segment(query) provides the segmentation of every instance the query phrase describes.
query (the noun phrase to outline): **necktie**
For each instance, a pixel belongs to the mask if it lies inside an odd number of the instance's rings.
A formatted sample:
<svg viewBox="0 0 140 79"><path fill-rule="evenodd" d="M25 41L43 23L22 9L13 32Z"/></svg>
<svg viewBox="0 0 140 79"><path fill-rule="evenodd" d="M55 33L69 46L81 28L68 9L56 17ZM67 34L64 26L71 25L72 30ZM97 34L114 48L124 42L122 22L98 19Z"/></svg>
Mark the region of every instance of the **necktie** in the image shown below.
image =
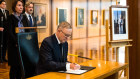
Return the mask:
<svg viewBox="0 0 140 79"><path fill-rule="evenodd" d="M59 45L61 53L62 53L62 44L60 43Z"/></svg>
<svg viewBox="0 0 140 79"><path fill-rule="evenodd" d="M64 59L63 50L63 44L61 43L59 44L61 55L62 53L62 60L64 63Z"/></svg>
<svg viewBox="0 0 140 79"><path fill-rule="evenodd" d="M61 43L58 45L60 46L60 50L63 57L63 44Z"/></svg>
<svg viewBox="0 0 140 79"><path fill-rule="evenodd" d="M29 15L30 27L32 27L32 20L31 15Z"/></svg>
<svg viewBox="0 0 140 79"><path fill-rule="evenodd" d="M6 15L5 10L3 10L3 14L5 18L6 19L7 19Z"/></svg>

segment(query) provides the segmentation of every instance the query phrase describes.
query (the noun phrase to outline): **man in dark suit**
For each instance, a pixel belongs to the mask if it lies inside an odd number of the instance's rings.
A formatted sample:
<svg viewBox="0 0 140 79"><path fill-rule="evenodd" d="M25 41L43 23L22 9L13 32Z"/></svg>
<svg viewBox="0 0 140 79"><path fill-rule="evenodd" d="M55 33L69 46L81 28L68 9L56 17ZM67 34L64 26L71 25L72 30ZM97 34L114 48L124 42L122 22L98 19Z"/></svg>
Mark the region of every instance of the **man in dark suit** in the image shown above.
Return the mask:
<svg viewBox="0 0 140 79"><path fill-rule="evenodd" d="M67 41L69 37L70 37L72 32L72 28L70 24L67 22L61 22L58 27L57 30L57 32L49 37L45 38L42 43L40 48L39 57L39 61L37 67L37 74L40 74L52 71L65 71L71 69L75 70L80 68L80 65L72 63L68 63L67 61L68 45Z"/></svg>
<svg viewBox="0 0 140 79"><path fill-rule="evenodd" d="M1 42L3 46L2 49L0 49L1 50L3 51L0 52L1 54L0 53L1 56L0 57L2 57L0 61L1 62L7 62L6 57L5 59L6 55L7 43L7 38L8 40L7 35L7 18L9 15L9 11L4 9L6 9L6 2L3 0L1 0L0 3L0 29L4 29L0 31L0 42ZM3 42L2 40L3 38ZM2 19L3 19L3 20L2 21ZM2 24L3 24L3 25L2 26Z"/></svg>
<svg viewBox="0 0 140 79"><path fill-rule="evenodd" d="M33 15L32 17L33 9L33 3L31 2L26 2L25 7L25 14L23 14L23 18L24 17L27 19L25 20L28 25L28 26L25 27L35 27L36 26L35 23ZM35 30L33 29L29 29L28 32L35 32Z"/></svg>

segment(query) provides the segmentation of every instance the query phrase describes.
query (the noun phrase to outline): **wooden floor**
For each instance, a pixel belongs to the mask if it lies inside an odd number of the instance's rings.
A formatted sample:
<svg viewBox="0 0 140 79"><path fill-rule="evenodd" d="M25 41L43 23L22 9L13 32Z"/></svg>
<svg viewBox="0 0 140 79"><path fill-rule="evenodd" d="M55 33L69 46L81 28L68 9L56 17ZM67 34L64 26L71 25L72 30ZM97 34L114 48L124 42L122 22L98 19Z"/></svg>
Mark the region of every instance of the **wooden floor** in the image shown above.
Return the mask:
<svg viewBox="0 0 140 79"><path fill-rule="evenodd" d="M80 39L71 40L67 41L69 42L69 51L68 51L69 53L78 55L91 58L93 59L97 58L95 59L105 59L105 53L102 52L106 51L104 49L105 43L106 39L105 41L105 36L100 36L102 37L95 37ZM1 63L0 66L0 79L9 79L9 69L10 69L7 63ZM74 62L79 63L87 61L84 59L83 61L81 58L77 58L72 56L68 56L68 60Z"/></svg>
<svg viewBox="0 0 140 79"><path fill-rule="evenodd" d="M7 63L0 63L0 79L9 79L9 70L10 68Z"/></svg>

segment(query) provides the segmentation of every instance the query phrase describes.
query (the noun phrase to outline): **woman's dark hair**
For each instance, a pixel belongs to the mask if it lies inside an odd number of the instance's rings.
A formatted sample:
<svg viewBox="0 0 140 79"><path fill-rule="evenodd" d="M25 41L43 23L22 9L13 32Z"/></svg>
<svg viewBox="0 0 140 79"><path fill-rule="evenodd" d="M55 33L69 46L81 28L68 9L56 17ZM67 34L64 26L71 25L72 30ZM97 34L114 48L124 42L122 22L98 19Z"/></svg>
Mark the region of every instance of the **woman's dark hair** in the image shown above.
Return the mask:
<svg viewBox="0 0 140 79"><path fill-rule="evenodd" d="M18 2L20 2L24 5L22 0L18 0L14 2L13 1L12 8L13 12L16 12L15 9Z"/></svg>

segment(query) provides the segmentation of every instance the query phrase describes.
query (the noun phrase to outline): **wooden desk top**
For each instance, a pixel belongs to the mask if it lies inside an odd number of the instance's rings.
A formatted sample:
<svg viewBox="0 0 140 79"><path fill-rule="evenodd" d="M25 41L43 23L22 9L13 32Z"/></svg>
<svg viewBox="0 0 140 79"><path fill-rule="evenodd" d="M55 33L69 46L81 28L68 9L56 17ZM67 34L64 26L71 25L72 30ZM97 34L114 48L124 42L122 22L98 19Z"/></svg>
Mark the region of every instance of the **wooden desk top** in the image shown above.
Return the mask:
<svg viewBox="0 0 140 79"><path fill-rule="evenodd" d="M96 60L89 60L89 61L82 63L79 65L92 66L97 68L95 69L94 69L81 75L68 74L64 73L54 72L50 72L39 75L29 78L27 79L96 79L94 78L99 79L105 78L119 71L120 70L124 69L129 66L127 65L129 64L123 63L114 62L110 61Z"/></svg>

